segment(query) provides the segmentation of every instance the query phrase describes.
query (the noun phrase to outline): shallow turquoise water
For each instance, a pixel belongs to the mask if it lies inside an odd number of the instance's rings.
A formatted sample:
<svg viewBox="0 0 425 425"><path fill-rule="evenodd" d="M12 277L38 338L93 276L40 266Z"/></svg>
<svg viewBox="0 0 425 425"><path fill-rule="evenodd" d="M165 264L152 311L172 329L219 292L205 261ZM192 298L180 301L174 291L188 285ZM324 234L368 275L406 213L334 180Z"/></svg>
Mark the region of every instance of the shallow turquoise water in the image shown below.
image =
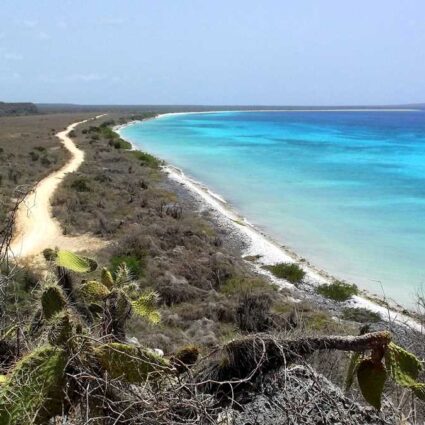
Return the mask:
<svg viewBox="0 0 425 425"><path fill-rule="evenodd" d="M407 305L411 304L415 292L425 281L425 111L419 112L226 112L207 114L172 115L126 127L121 134L143 149L175 165L225 198L251 222L319 267L338 277L355 282L360 286L382 295L381 283L387 296Z"/></svg>

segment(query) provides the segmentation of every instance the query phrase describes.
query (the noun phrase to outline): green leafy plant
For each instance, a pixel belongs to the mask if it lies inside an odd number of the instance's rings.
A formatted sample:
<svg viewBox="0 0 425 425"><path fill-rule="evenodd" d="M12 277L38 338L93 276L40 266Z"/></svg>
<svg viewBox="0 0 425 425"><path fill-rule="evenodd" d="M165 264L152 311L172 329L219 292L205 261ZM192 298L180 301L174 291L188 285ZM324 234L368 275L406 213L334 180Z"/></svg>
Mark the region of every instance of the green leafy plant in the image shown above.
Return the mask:
<svg viewBox="0 0 425 425"><path fill-rule="evenodd" d="M152 155L148 154L149 153L138 151L137 150L131 152L133 156L134 156L140 161L142 165L145 165L152 168L157 168L161 165L161 161Z"/></svg>
<svg viewBox="0 0 425 425"><path fill-rule="evenodd" d="M382 319L379 313L373 312L365 308L356 308L348 307L343 309L342 314L342 319L354 321L361 323L373 323L380 322Z"/></svg>
<svg viewBox="0 0 425 425"><path fill-rule="evenodd" d="M92 190L87 179L83 177L78 177L71 183L70 187L78 192L89 192Z"/></svg>
<svg viewBox="0 0 425 425"><path fill-rule="evenodd" d="M129 255L127 256L116 256L112 257L110 261L110 266L111 264L110 270L115 279L122 280L122 277L118 277L120 274L127 273L128 276L131 276L131 279L136 279L142 276L143 272L142 267L142 260L134 256ZM124 270L124 264L127 269L128 270Z"/></svg>
<svg viewBox="0 0 425 425"><path fill-rule="evenodd" d="M282 279L285 279L294 284L301 282L305 275L305 271L301 267L294 263L279 263L272 265L264 266L265 269L268 270L275 276Z"/></svg>
<svg viewBox="0 0 425 425"><path fill-rule="evenodd" d="M340 302L346 301L354 295L358 295L358 289L356 285L340 281L335 281L331 283L319 285L316 289L317 293L327 298Z"/></svg>

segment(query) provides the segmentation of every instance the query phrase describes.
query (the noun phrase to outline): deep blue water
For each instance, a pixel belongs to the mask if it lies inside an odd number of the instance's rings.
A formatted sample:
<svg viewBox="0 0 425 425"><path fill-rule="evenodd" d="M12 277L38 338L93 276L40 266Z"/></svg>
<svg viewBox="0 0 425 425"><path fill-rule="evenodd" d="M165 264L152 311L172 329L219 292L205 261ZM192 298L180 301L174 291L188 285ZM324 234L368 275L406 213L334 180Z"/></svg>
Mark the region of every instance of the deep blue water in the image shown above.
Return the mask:
<svg viewBox="0 0 425 425"><path fill-rule="evenodd" d="M121 133L139 147L181 168L189 175L205 184L225 198L251 222L264 230L278 241L337 277L349 280L380 295L380 281L387 295L404 304L411 304L415 292L425 281L425 112L230 112L166 116L125 128Z"/></svg>

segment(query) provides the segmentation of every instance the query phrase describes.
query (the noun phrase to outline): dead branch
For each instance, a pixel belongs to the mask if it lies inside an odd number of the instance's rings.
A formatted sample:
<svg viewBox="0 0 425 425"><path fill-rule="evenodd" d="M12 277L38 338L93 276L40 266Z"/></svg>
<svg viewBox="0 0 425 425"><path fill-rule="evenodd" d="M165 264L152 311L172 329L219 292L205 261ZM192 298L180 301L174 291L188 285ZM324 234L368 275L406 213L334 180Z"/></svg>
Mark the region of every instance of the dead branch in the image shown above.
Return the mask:
<svg viewBox="0 0 425 425"><path fill-rule="evenodd" d="M390 332L376 332L358 336L327 336L292 339L278 339L268 335L256 335L232 341L223 347L213 360L209 360L206 365L201 366L196 374L195 380L206 392L217 391L217 387L225 385L230 386L242 384L252 380L256 376L283 367L292 362L300 359L319 350L336 350L362 352L384 348L391 340Z"/></svg>

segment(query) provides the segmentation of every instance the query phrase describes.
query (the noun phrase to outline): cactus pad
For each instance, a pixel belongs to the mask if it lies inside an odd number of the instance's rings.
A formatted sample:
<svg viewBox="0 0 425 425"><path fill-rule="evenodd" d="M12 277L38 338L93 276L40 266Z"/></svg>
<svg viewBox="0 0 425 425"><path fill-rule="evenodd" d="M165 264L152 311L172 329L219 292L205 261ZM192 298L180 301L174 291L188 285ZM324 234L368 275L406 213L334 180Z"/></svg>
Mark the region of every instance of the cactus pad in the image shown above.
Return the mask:
<svg viewBox="0 0 425 425"><path fill-rule="evenodd" d="M113 288L114 284L114 281L111 272L105 268L103 268L101 272L101 283L111 290Z"/></svg>
<svg viewBox="0 0 425 425"><path fill-rule="evenodd" d="M85 301L90 302L94 302L102 300L107 297L110 293L109 289L103 284L97 281L90 281L83 284L82 285L79 292L80 292Z"/></svg>
<svg viewBox="0 0 425 425"><path fill-rule="evenodd" d="M387 375L385 368L382 363L378 363L374 362L370 359L363 359L360 363L357 369L357 377L360 389L365 400L374 407L379 410L381 406L381 399Z"/></svg>
<svg viewBox="0 0 425 425"><path fill-rule="evenodd" d="M101 366L105 370L110 374L111 378L121 378L130 383L140 383L144 382L151 377L157 377L161 374L170 372L172 369L167 360L150 351L138 348L134 346L120 343L109 343L96 348L95 355Z"/></svg>
<svg viewBox="0 0 425 425"><path fill-rule="evenodd" d="M41 301L42 309L44 317L48 320L58 313L63 310L67 303L64 295L60 287L55 285L51 286L45 288L43 292L41 297Z"/></svg>
<svg viewBox="0 0 425 425"><path fill-rule="evenodd" d="M147 319L150 323L155 324L159 323L161 317L159 312L156 307L158 299L158 293L150 291L144 294L138 299L132 302L133 312L141 317Z"/></svg>
<svg viewBox="0 0 425 425"><path fill-rule="evenodd" d="M72 322L68 314L58 314L53 320L54 322L49 330L48 335L49 344L61 346L64 345L69 341L73 334L73 329Z"/></svg>
<svg viewBox="0 0 425 425"><path fill-rule="evenodd" d="M67 356L63 350L49 346L45 346L34 351L19 361L12 371L5 384L0 386L0 424L5 425L32 424L45 424L52 417L62 412L64 373L67 360Z"/></svg>
<svg viewBox="0 0 425 425"><path fill-rule="evenodd" d="M78 273L86 273L94 271L97 267L97 263L93 260L86 257L80 256L73 253L69 251L63 250L58 250L56 258L56 264L59 266Z"/></svg>

